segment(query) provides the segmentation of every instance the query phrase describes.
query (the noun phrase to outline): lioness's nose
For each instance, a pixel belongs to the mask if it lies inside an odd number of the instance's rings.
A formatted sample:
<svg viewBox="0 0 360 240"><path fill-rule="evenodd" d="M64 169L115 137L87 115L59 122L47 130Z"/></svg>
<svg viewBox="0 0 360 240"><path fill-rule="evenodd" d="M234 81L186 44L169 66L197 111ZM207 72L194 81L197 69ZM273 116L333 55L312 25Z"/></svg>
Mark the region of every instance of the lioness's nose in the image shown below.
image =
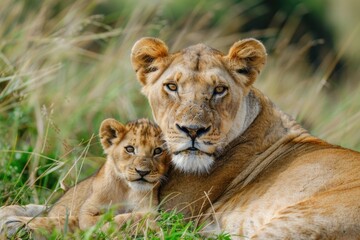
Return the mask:
<svg viewBox="0 0 360 240"><path fill-rule="evenodd" d="M150 172L150 170L145 170L147 171L141 170L139 170L135 168L135 171L142 177L143 177L149 174Z"/></svg>
<svg viewBox="0 0 360 240"><path fill-rule="evenodd" d="M179 131L184 133L192 139L194 139L203 135L210 131L210 125L209 127L205 127L196 125L185 126L181 126L178 124L176 124L176 126Z"/></svg>

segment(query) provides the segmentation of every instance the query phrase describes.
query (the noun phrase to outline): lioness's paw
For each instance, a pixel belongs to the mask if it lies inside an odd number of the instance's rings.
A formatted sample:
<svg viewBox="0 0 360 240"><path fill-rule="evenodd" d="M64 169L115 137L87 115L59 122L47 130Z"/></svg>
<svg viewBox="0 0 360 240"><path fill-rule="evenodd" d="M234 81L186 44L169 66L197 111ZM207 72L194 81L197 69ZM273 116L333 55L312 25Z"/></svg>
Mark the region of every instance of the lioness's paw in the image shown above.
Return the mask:
<svg viewBox="0 0 360 240"><path fill-rule="evenodd" d="M0 236L12 237L13 236L22 229L24 229L26 228L26 224L24 223L15 216L10 216L5 219L1 220L0 225Z"/></svg>
<svg viewBox="0 0 360 240"><path fill-rule="evenodd" d="M21 206L23 205L12 205L0 207L0 221L2 221L8 217L13 216L21 216L34 217L40 215L45 212L46 212L47 208L45 205L28 204L28 205Z"/></svg>

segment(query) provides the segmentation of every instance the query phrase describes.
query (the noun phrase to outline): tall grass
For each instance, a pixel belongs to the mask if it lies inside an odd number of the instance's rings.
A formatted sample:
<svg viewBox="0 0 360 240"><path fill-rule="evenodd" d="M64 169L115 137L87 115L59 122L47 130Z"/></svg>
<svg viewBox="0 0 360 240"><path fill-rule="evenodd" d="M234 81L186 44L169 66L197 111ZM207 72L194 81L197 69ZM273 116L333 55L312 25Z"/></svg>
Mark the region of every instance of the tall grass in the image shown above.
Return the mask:
<svg viewBox="0 0 360 240"><path fill-rule="evenodd" d="M140 117L151 117L151 112L146 99L142 96L129 60L130 50L136 40L144 36L155 36L164 39L174 51L195 43L204 42L225 52L233 42L245 37L265 37L273 40L265 43L271 52L266 69L255 84L285 111L294 116L315 135L342 146L360 150L360 135L355 133L360 127L360 85L354 80L359 78L359 71L348 72L337 86L330 86L327 80L337 59L324 59L324 63L315 73L311 71L305 56L310 47L316 47L317 41L312 39L298 44L290 44L287 40L292 38L296 17L284 26L274 26L268 29L242 33L236 31L247 22L240 13L251 8L258 8L260 15L262 10L260 1L246 1L236 4L226 1L200 1L195 4L191 1L135 1L127 0L106 2L98 0L63 1L59 0L35 1L31 4L25 1L2 0L0 11L0 176L0 204L51 203L61 192L61 182L71 185L95 171L104 161L97 135L99 124L105 118L112 117L125 121ZM96 15L104 11L106 15ZM349 34L349 42L354 41Z"/></svg>

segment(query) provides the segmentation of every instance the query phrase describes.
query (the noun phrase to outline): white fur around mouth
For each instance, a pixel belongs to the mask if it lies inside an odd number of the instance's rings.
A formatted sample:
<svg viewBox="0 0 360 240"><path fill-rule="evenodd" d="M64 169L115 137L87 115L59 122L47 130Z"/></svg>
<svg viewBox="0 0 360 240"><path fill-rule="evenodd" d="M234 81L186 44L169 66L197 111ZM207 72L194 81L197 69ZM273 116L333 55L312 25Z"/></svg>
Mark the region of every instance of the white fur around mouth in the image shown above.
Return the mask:
<svg viewBox="0 0 360 240"><path fill-rule="evenodd" d="M151 190L154 186L154 184L147 182L141 181L143 182L135 181L131 181L133 182L128 182L128 186L129 185L131 189L138 191L147 191Z"/></svg>
<svg viewBox="0 0 360 240"><path fill-rule="evenodd" d="M210 156L206 154L200 154L196 152L194 153L188 151L186 152L181 152L177 154L172 156L172 161L175 167L176 168L186 173L195 173L199 174L208 173L210 169L214 162L214 160L213 156Z"/></svg>

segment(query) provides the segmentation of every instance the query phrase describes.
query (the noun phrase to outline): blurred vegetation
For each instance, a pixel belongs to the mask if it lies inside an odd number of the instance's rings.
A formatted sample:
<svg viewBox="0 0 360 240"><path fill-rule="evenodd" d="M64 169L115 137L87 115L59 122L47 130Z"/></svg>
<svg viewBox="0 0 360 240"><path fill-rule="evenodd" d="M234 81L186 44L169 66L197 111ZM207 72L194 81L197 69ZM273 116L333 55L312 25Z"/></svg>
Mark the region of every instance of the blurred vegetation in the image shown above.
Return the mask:
<svg viewBox="0 0 360 240"><path fill-rule="evenodd" d="M246 37L254 37L262 40L269 51L269 60L266 68L255 85L262 90L285 111L292 115L315 135L345 147L360 150L360 135L356 133L360 126L360 92L359 47L356 42L359 36L359 17L355 10L360 8L357 0L343 2L332 0L291 0L287 1L273 0L228 0L220 1L166 0L140 1L124 0L31 0L2 0L0 12L0 185L2 205L18 203L52 203L55 196L62 193L60 186L63 181L70 185L90 174L104 161L97 135L97 129L104 118L113 117L125 122L140 117L152 117L146 98L140 94L140 86L137 82L129 60L130 50L135 41L144 36L156 36L166 41L172 52L201 41L226 53L233 42Z"/></svg>

